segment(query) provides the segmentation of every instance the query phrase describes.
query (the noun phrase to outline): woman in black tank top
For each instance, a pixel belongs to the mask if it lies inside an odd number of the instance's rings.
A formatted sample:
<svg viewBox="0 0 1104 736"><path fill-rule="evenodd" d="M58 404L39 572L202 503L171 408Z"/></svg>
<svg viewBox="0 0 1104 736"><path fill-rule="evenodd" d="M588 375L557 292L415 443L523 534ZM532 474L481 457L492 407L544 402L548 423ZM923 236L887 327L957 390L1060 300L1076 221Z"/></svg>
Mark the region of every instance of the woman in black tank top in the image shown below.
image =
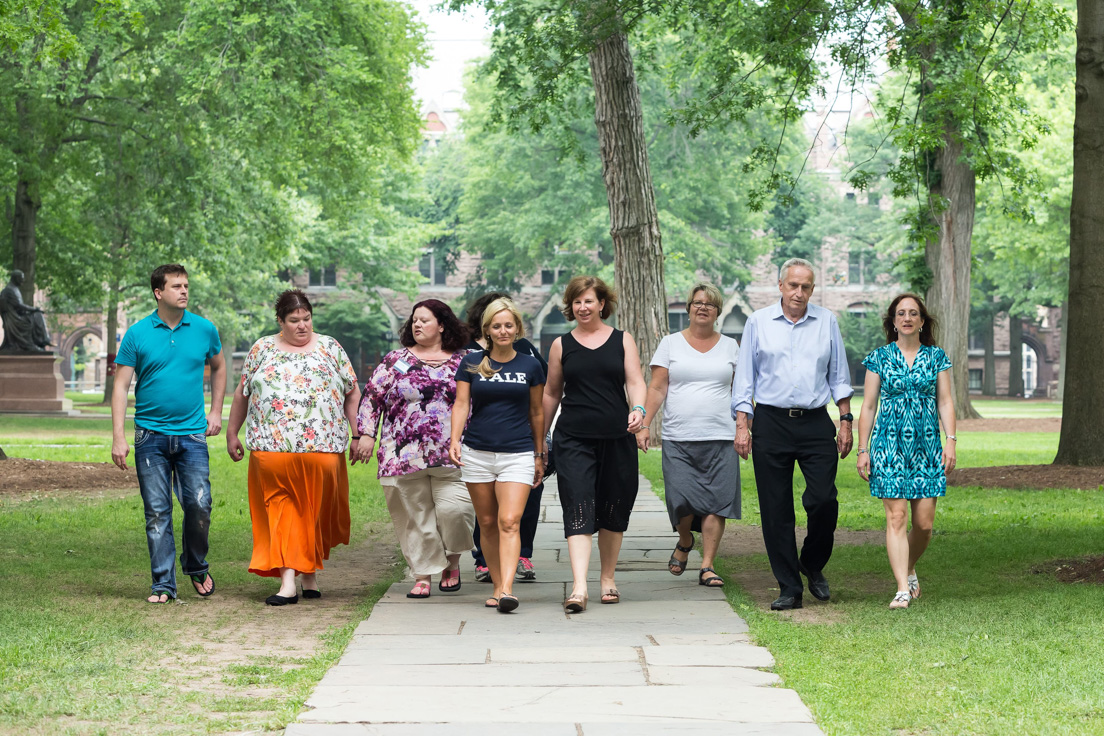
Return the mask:
<svg viewBox="0 0 1104 736"><path fill-rule="evenodd" d="M604 324L616 307L616 295L597 277L579 276L572 279L565 290L563 314L579 326L555 341L551 347L543 407L546 432L559 408L561 412L553 440L560 498L573 575L573 590L563 604L567 612L582 612L587 606L587 573L595 530L599 535L601 603L613 604L621 599L613 580L618 556L638 487L638 461L634 433L643 427L646 386L641 372L637 346L631 335Z"/></svg>

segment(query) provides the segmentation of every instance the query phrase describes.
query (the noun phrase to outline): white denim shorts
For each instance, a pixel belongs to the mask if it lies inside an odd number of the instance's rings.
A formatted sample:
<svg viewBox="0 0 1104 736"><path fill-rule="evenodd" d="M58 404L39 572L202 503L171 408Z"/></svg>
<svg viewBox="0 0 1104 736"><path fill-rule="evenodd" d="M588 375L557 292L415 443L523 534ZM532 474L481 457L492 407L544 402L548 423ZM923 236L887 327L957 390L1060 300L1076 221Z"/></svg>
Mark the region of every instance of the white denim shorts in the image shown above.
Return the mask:
<svg viewBox="0 0 1104 736"><path fill-rule="evenodd" d="M533 451L518 453L501 453L476 450L462 444L461 460L463 464L461 471L462 480L467 483L514 482L532 485L535 472L535 459Z"/></svg>

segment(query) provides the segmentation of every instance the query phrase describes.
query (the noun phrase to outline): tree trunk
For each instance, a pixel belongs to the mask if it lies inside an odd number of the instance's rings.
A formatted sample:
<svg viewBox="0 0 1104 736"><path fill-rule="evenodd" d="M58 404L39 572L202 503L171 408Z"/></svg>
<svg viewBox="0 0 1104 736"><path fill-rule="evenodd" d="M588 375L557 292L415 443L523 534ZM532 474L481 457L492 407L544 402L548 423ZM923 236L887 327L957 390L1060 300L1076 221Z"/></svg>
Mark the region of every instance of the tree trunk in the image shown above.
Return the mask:
<svg viewBox="0 0 1104 736"><path fill-rule="evenodd" d="M0 449L0 461L8 459L2 448L1 446Z"/></svg>
<svg viewBox="0 0 1104 736"><path fill-rule="evenodd" d="M117 282L108 286L108 297L105 347L108 358L108 369L105 376L104 403L110 405L114 388L115 378L115 368L113 364L118 348L117 338L118 328L118 317L120 286Z"/></svg>
<svg viewBox="0 0 1104 736"><path fill-rule="evenodd" d="M633 60L626 36L618 31L599 43L588 56L595 92L595 117L610 214L619 306L619 326L633 335L639 348L642 370L646 378L650 376L650 359L663 336L667 334L667 303L665 290L661 236L644 131L641 99L635 76ZM657 416L651 423L653 440L658 440L662 433Z"/></svg>
<svg viewBox="0 0 1104 736"><path fill-rule="evenodd" d="M938 228L938 238L926 243L926 261L933 274L933 283L927 294L928 307L939 323L939 343L952 362L952 386L956 415L959 419L980 417L970 402L968 391L968 337L971 278L971 241L975 210L975 175L965 157L962 143L957 137L950 121L945 122L944 147L933 155L935 171L930 173L929 188L932 209Z"/></svg>
<svg viewBox="0 0 1104 736"><path fill-rule="evenodd" d="M1010 314L1009 319L1009 369L1008 396L1023 398L1025 389L1023 378L1023 320Z"/></svg>
<svg viewBox="0 0 1104 736"><path fill-rule="evenodd" d="M982 385L982 394L986 396L996 396L995 363L995 340L994 329L995 315L988 315L983 335L985 352Z"/></svg>
<svg viewBox="0 0 1104 736"><path fill-rule="evenodd" d="M16 190L13 204L12 235L13 268L23 271L25 278L21 290L24 302L29 305L34 305L35 280L36 221L41 202L29 177L20 171L17 176Z"/></svg>
<svg viewBox="0 0 1104 736"><path fill-rule="evenodd" d="M1104 290L1104 212L1099 204L1104 200L1104 5L1098 0L1078 0L1076 65L1076 102L1074 128L1073 179L1070 230L1070 265L1068 307L1063 324L1068 341L1061 432L1056 465L1104 466L1104 379L1100 368L1104 363L1104 342L1099 339L1099 303Z"/></svg>
<svg viewBox="0 0 1104 736"><path fill-rule="evenodd" d="M1061 402L1064 398L1064 390L1067 359L1068 333L1068 321L1069 305L1068 301L1063 301L1061 308L1060 326L1061 330L1060 337L1060 348L1058 375L1057 393L1056 398Z"/></svg>

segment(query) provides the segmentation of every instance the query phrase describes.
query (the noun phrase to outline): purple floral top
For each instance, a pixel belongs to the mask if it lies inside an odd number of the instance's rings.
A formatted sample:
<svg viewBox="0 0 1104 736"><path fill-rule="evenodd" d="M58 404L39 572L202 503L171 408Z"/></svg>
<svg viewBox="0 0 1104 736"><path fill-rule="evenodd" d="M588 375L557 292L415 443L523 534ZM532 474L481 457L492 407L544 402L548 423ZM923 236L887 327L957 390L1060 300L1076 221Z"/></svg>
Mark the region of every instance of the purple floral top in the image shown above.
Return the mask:
<svg viewBox="0 0 1104 736"><path fill-rule="evenodd" d="M407 349L403 348L387 354L376 368L365 386L357 418L357 434L374 437L382 417L382 424L377 451L380 478L400 476L433 467L455 467L448 458L451 430L451 414L456 395L455 373L467 350L458 351L442 364L436 366L422 362Z"/></svg>

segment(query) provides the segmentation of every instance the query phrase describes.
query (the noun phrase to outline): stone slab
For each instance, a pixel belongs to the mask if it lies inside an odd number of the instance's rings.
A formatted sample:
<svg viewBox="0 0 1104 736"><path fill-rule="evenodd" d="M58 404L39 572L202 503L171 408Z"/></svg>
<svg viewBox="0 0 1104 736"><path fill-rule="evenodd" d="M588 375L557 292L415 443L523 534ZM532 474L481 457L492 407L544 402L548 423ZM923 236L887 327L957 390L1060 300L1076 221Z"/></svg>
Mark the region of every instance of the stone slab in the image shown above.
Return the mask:
<svg viewBox="0 0 1104 736"><path fill-rule="evenodd" d="M653 687L589 687L585 688L525 687L497 688L495 698L487 698L485 689L474 687L438 687L429 698L425 687L385 686L360 686L338 687L318 686L306 703L312 710L302 713L301 722L405 722L413 716L412 704L417 704L417 718L425 721L458 723L471 722L514 723L521 717L535 723L590 722L651 723L681 724L688 718L744 723L811 722L811 715L793 691L778 688L662 686L662 692Z"/></svg>
<svg viewBox="0 0 1104 736"><path fill-rule="evenodd" d="M642 686L647 684L644 671L639 662L594 661L582 662L492 662L476 664L370 664L334 667L325 676L319 686L418 686L428 688L445 688L461 685L468 687L492 687L515 686L547 687Z"/></svg>
<svg viewBox="0 0 1104 736"><path fill-rule="evenodd" d="M722 646L730 644L746 643L750 640L745 632L737 634L688 634L658 635L652 638L656 646L684 646L691 645Z"/></svg>
<svg viewBox="0 0 1104 736"><path fill-rule="evenodd" d="M486 736L501 728L501 723L379 723L294 723L288 725L284 732L285 736ZM514 723L514 732L528 736L578 736L578 731L574 724L552 724Z"/></svg>
<svg viewBox="0 0 1104 736"><path fill-rule="evenodd" d="M682 722L674 729L668 724L579 723L579 732L584 736L625 736L630 733L634 736L672 736L672 734L698 736L824 736L822 731L813 723L741 724L736 729L730 722Z"/></svg>
<svg viewBox="0 0 1104 736"><path fill-rule="evenodd" d="M636 647L626 646L584 647L521 647L495 646L490 649L490 660L495 662L536 663L570 663L577 662L590 663L613 662L629 662L639 664L640 652Z"/></svg>
<svg viewBox="0 0 1104 736"><path fill-rule="evenodd" d="M774 686L780 682L780 677L774 673L747 667L725 667L713 666L705 667L683 666L653 666L649 665L647 669L648 682L653 685L714 686L739 686L743 685L762 686Z"/></svg>
<svg viewBox="0 0 1104 736"><path fill-rule="evenodd" d="M651 647L644 650L644 655L648 665L678 667L682 666L707 667L774 667L773 657L767 649L749 644L734 644L722 647L710 646L667 646Z"/></svg>

